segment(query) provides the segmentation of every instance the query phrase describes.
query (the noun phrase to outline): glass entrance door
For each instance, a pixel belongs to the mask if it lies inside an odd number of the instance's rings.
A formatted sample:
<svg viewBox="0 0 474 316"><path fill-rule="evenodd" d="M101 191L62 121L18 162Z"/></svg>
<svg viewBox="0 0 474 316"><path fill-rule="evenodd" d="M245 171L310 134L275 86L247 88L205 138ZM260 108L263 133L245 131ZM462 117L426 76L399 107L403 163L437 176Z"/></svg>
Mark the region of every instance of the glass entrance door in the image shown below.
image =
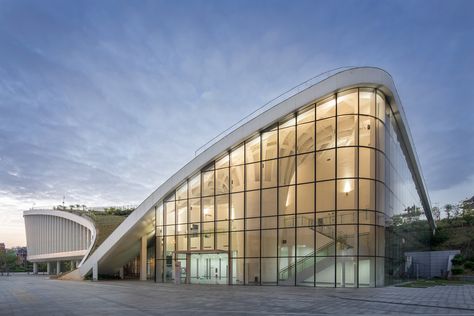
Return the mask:
<svg viewBox="0 0 474 316"><path fill-rule="evenodd" d="M190 275L190 282L193 284L228 284L228 253L204 254L191 254L190 263L189 261L190 267L189 271Z"/></svg>

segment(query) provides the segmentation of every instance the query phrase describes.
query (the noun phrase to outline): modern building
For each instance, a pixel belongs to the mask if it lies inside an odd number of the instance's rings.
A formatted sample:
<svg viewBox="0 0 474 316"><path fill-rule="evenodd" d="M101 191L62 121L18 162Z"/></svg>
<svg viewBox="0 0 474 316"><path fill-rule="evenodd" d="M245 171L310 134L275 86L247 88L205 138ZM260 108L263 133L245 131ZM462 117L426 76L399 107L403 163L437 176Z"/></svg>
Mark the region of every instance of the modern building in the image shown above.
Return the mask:
<svg viewBox="0 0 474 316"><path fill-rule="evenodd" d="M59 274L64 269L62 264L68 262L70 270L80 265L81 263L89 253L93 247L96 236L96 230L93 222L84 217L69 212L56 210L44 209L35 209L24 212L27 246L27 260L33 263L33 272L38 274L38 263L46 263L48 274Z"/></svg>
<svg viewBox="0 0 474 316"><path fill-rule="evenodd" d="M435 229L428 196L402 106L393 81L388 73L378 68L362 67L341 71L287 93L279 100L206 146L196 157L155 190L79 267L79 276L96 278L103 274L124 274L124 266L135 266L142 280L153 279L157 282L277 285L297 285L331 287L373 287L394 283L405 270L404 251L411 241L394 230L394 217L410 210L421 210L429 223L430 233Z"/></svg>

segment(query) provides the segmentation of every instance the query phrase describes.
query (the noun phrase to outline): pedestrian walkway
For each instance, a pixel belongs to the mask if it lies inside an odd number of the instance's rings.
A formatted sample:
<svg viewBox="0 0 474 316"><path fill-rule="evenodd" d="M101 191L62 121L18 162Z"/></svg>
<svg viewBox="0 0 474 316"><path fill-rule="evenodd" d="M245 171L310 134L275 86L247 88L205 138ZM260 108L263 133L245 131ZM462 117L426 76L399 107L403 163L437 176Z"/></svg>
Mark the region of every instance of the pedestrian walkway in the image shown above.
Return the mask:
<svg viewBox="0 0 474 316"><path fill-rule="evenodd" d="M349 289L334 289L295 287L196 285L157 284L152 282L128 281L106 281L100 282L51 280L45 276L23 275L0 276L0 315L144 315L242 315L302 315L325 314L353 315L360 314L399 314L440 315L450 314L465 315L474 315L474 285L454 286L440 286L428 288L408 288L396 287Z"/></svg>

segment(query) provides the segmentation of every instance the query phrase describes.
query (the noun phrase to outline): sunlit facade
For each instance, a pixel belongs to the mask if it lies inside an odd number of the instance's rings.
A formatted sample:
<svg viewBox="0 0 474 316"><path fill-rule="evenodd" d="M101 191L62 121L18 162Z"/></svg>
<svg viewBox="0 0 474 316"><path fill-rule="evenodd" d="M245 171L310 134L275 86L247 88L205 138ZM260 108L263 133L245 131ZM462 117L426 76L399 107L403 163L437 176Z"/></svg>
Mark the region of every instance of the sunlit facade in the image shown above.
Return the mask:
<svg viewBox="0 0 474 316"><path fill-rule="evenodd" d="M178 283L334 287L375 287L399 282L404 276L404 251L418 251L422 244L419 230L407 232L408 227L399 225L407 212L424 214L426 225L425 238L435 229L429 199L401 103L391 76L380 68L358 67L338 72L283 95L268 107L211 142L199 154L156 189L134 211L81 265L79 276L98 279L100 274L126 276L126 271L142 280L152 279L159 283L173 282Z"/></svg>
<svg viewBox="0 0 474 316"><path fill-rule="evenodd" d="M402 139L391 107L383 92L376 89L362 86L337 92L304 106L224 152L199 171L188 178L156 206L156 281L161 282L175 282L178 276L183 283L294 285L326 287L373 287L391 283L398 259L390 256L398 251L386 247L386 238L391 238L385 229L391 225L391 218L410 207L423 208L404 149L405 145Z"/></svg>

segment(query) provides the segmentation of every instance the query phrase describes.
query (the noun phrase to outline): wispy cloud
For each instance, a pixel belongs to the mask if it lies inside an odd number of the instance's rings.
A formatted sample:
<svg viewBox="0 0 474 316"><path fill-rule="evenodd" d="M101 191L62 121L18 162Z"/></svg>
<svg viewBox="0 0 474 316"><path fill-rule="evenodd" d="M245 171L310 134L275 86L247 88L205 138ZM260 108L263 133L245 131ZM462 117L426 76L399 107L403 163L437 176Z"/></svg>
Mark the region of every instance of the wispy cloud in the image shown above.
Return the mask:
<svg viewBox="0 0 474 316"><path fill-rule="evenodd" d="M426 3L416 2L387 4L371 1L324 4L316 2L217 2L188 1L186 5L162 2L83 1L79 2L44 1L2 1L0 8L0 202L0 239L12 244L24 242L20 210L36 205L52 205L60 203L64 194L68 203L93 205L139 203L155 188L194 156L194 150L258 106L305 79L332 68L348 65L371 65L383 67L394 76L405 107L428 185L435 195L432 200L442 202L452 187L468 195L474 193L468 184L474 173L473 158L473 92L470 88L474 75L470 70L474 68L473 23L469 15L474 7L471 1Z"/></svg>

